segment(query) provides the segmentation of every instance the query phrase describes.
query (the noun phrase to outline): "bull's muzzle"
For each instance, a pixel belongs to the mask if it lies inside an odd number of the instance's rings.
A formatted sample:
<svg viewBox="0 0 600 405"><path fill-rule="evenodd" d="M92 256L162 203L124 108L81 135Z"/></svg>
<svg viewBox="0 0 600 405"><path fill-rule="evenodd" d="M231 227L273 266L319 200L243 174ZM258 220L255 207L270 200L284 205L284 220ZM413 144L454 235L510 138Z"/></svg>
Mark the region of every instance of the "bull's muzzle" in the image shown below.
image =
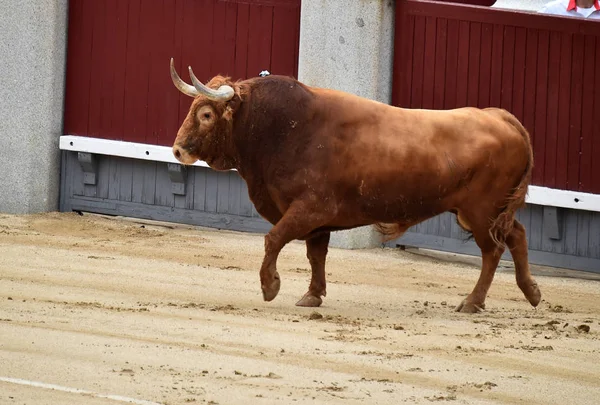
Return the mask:
<svg viewBox="0 0 600 405"><path fill-rule="evenodd" d="M174 157L180 162L184 164L192 164L194 163L196 159L195 159L182 147L176 144L175 144L172 149Z"/></svg>

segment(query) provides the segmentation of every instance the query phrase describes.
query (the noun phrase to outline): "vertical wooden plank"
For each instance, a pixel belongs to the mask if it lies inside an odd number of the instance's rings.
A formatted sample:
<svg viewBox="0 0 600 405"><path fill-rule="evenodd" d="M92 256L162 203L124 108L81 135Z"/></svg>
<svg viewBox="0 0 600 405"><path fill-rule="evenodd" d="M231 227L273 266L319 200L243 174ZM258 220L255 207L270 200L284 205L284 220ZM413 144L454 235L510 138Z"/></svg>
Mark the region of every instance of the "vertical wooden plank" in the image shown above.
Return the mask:
<svg viewBox="0 0 600 405"><path fill-rule="evenodd" d="M568 33L562 33L561 38L561 50L559 64L560 68L559 79L559 96L557 132L557 147L555 187L562 189L567 189L567 172L568 156L569 134L570 121L569 117L570 111L571 86L572 34Z"/></svg>
<svg viewBox="0 0 600 405"><path fill-rule="evenodd" d="M588 253L589 257L597 258L600 259L600 232L596 231L600 229L600 213L594 212L590 212L591 217L589 223L590 230L589 235L589 249Z"/></svg>
<svg viewBox="0 0 600 405"><path fill-rule="evenodd" d="M527 50L526 55L525 85L524 98L524 109L523 124L530 133L532 143L535 144L536 134L535 120L536 102L536 80L535 82L537 71L537 31L532 29L527 29L526 46ZM534 155L534 160L535 162L533 172L534 174L539 172L540 170L537 163L537 156Z"/></svg>
<svg viewBox="0 0 600 405"><path fill-rule="evenodd" d="M269 6L255 5L251 5L249 16L248 46L247 77L256 77L261 71L266 69L271 70L271 57L270 52L271 48L273 7Z"/></svg>
<svg viewBox="0 0 600 405"><path fill-rule="evenodd" d="M195 172L194 168L189 167L187 170L186 185L186 195L174 195L174 207L182 209L193 209L194 204L194 200Z"/></svg>
<svg viewBox="0 0 600 405"><path fill-rule="evenodd" d="M218 172L207 169L206 174L206 189L205 212L217 212L218 185L217 183L218 177Z"/></svg>
<svg viewBox="0 0 600 405"><path fill-rule="evenodd" d="M243 79L247 78L247 60L248 54L249 22L249 14L250 6L247 4L238 4L236 27L236 40L234 68L233 75L234 79Z"/></svg>
<svg viewBox="0 0 600 405"><path fill-rule="evenodd" d="M529 248L533 250L542 250L543 228L543 207L538 205L531 205L532 208L531 213L531 224L529 230L530 237L529 244Z"/></svg>
<svg viewBox="0 0 600 405"><path fill-rule="evenodd" d="M93 32L90 46L91 50L91 77L89 90L88 109L88 114L89 118L87 135L100 138L104 136L105 132L102 126L102 122L103 102L105 98L103 94L106 88L104 81L108 70L106 64L107 54L106 50L108 46L106 42L107 25L106 22L106 12L107 4L103 1L93 2L92 16Z"/></svg>
<svg viewBox="0 0 600 405"><path fill-rule="evenodd" d="M242 180L240 190L240 215L250 217L253 215L253 204L250 199L249 196L247 183Z"/></svg>
<svg viewBox="0 0 600 405"><path fill-rule="evenodd" d="M447 27L447 54L446 61L445 82L444 89L445 87L444 109L448 109L455 108L457 104L456 96L458 76L458 55L459 33L459 25L457 20L449 20Z"/></svg>
<svg viewBox="0 0 600 405"><path fill-rule="evenodd" d="M438 215L434 217L425 222L426 226L425 234L435 235L439 235L440 229L440 227L441 215Z"/></svg>
<svg viewBox="0 0 600 405"><path fill-rule="evenodd" d="M467 106L467 93L469 78L469 42L470 44L469 35L469 22L465 21L459 21L459 33L458 56L458 64L457 68L458 74L457 80L456 103L456 107L462 107Z"/></svg>
<svg viewBox="0 0 600 405"><path fill-rule="evenodd" d="M217 213L228 213L229 205L229 201L230 193L229 195L230 185L230 177L228 172L216 172L217 182Z"/></svg>
<svg viewBox="0 0 600 405"><path fill-rule="evenodd" d="M148 41L141 32L141 21L145 15L141 6L141 0L129 0L128 20L127 27L127 47L125 65L124 108L126 112L124 116L123 133L128 141L141 143L145 142L146 125L146 115L148 78L149 64L143 59L142 50L143 44Z"/></svg>
<svg viewBox="0 0 600 405"><path fill-rule="evenodd" d="M503 68L502 77L502 84L501 107L509 111L512 111L512 93L514 73L515 34L515 28L510 26L505 26L504 30L503 53L502 70Z"/></svg>
<svg viewBox="0 0 600 405"><path fill-rule="evenodd" d="M491 62L490 95L490 106L499 107L501 106L502 89L502 75L503 65L502 60L503 49L504 27L499 24L494 24L493 28L491 52Z"/></svg>
<svg viewBox="0 0 600 405"><path fill-rule="evenodd" d="M229 174L230 179L229 186L229 200L228 213L234 215L239 215L240 211L240 203L241 199L240 192L241 185L239 184L243 181L237 172L231 171Z"/></svg>
<svg viewBox="0 0 600 405"><path fill-rule="evenodd" d="M96 109L98 109L97 136L110 138L113 133L112 124L114 113L114 108L118 101L114 99L115 58L113 56L117 50L116 47L121 48L125 38L118 38L117 33L119 32L118 15L119 7L116 0L104 0L104 14L102 42L93 44L92 47L98 50L96 65L98 70L92 76L94 81L98 81L99 88L98 92ZM121 97L117 93L117 99Z"/></svg>
<svg viewBox="0 0 600 405"><path fill-rule="evenodd" d="M451 225L453 218L453 214L449 213L445 213L441 215L440 214L439 228L436 234L442 237L451 237Z"/></svg>
<svg viewBox="0 0 600 405"><path fill-rule="evenodd" d="M531 204L527 204L525 208L518 211L519 213L519 217L518 221L525 227L526 232L526 236L528 244L529 244L530 240L531 216L532 205Z"/></svg>
<svg viewBox="0 0 600 405"><path fill-rule="evenodd" d="M394 55L394 66L392 103L397 106L404 107L410 107L411 103L411 93L413 56L414 28L415 30L414 21L415 17L405 12L406 3L402 2L397 4L396 13L396 19L400 24L396 23Z"/></svg>
<svg viewBox="0 0 600 405"><path fill-rule="evenodd" d="M224 76L233 76L235 68L235 44L237 25L237 4L226 2L215 2L213 12L213 40L210 48L211 56L211 74L220 74Z"/></svg>
<svg viewBox="0 0 600 405"><path fill-rule="evenodd" d="M158 145L172 146L180 123L179 118L180 94L174 87L168 74L168 63L173 56L179 56L173 52L181 51L175 45L182 29L178 25L180 18L181 7L178 6L178 2L163 0L160 13L156 18L161 24L155 28L158 37L153 46L154 48L150 55L151 64L149 81L148 132L152 137L149 141Z"/></svg>
<svg viewBox="0 0 600 405"><path fill-rule="evenodd" d="M589 212L585 211L578 211L577 228L577 255L587 257L589 253L589 243L590 225L590 221ZM599 232L596 229L595 232Z"/></svg>
<svg viewBox="0 0 600 405"><path fill-rule="evenodd" d="M422 85L423 91L422 108L433 109L434 99L435 64L436 54L436 17L426 17L425 28L425 38L424 61L423 83Z"/></svg>
<svg viewBox="0 0 600 405"><path fill-rule="evenodd" d="M515 44L513 76L512 103L512 112L522 123L524 119L524 99L526 59L527 35L526 29L522 27L518 27L515 31Z"/></svg>
<svg viewBox="0 0 600 405"><path fill-rule="evenodd" d="M132 201L133 183L133 161L130 159L121 159L119 163L119 201Z"/></svg>
<svg viewBox="0 0 600 405"><path fill-rule="evenodd" d="M573 255L577 255L577 246L578 224L578 210L563 210L564 223L563 230L563 245L564 243L563 252L566 254Z"/></svg>
<svg viewBox="0 0 600 405"><path fill-rule="evenodd" d="M542 225L542 236L543 234L541 250L547 252L559 253L563 253L564 249L564 243L560 240L555 240L550 238L549 235L553 228L553 224L548 223L547 219L544 215ZM543 207L542 210L543 213Z"/></svg>
<svg viewBox="0 0 600 405"><path fill-rule="evenodd" d="M567 190L578 190L579 186L579 175L581 144L580 140L581 132L582 108L583 81L584 43L584 36L577 34L573 36L573 53L571 83L570 116L570 124L567 169Z"/></svg>
<svg viewBox="0 0 600 405"><path fill-rule="evenodd" d="M549 42L548 86L546 122L547 128L545 134L545 149L544 154L545 160L545 164L543 168L543 184L548 187L556 187L556 159L557 149L558 127L559 86L560 64L552 61L560 61L561 36L559 32L551 32Z"/></svg>
<svg viewBox="0 0 600 405"><path fill-rule="evenodd" d="M159 144L159 139L164 137L164 121L168 104L164 103L165 96L174 97L172 82L168 89L165 84L169 84L164 73L166 69L166 63L160 64L164 50L164 42L172 33L172 23L170 18L165 18L166 14L174 14L174 7L165 7L162 1L143 2L142 13L141 30L144 38L141 43L143 62L148 65L148 75L146 85L146 98L143 102L146 106L146 120L145 143L155 145ZM165 60L169 60L167 55L163 55ZM157 183L157 191L159 190Z"/></svg>
<svg viewBox="0 0 600 405"><path fill-rule="evenodd" d="M413 50L413 63L412 72L411 95L411 100L410 107L415 108L421 108L423 104L423 92L424 70L425 44L425 34L426 22L425 17L417 16L415 18L415 26Z"/></svg>
<svg viewBox="0 0 600 405"><path fill-rule="evenodd" d="M97 187L96 185L92 185L84 184L84 193L83 195L87 197L96 197L97 191Z"/></svg>
<svg viewBox="0 0 600 405"><path fill-rule="evenodd" d="M127 53L127 26L129 10L129 2L116 0L109 4L109 27L108 31L112 33L109 37L110 55L108 59L109 67L112 80L108 86L108 96L106 101L109 120L107 124L108 130L107 137L111 139L122 139L125 134L123 134L123 128L125 116L124 99L124 93L126 73L126 66L125 62Z"/></svg>
<svg viewBox="0 0 600 405"><path fill-rule="evenodd" d="M96 197L104 199L107 199L109 194L110 166L110 158L107 156L99 156L98 163L97 183L96 192Z"/></svg>
<svg viewBox="0 0 600 405"><path fill-rule="evenodd" d="M271 56L271 73L284 75L295 76L295 70L298 63L296 47L298 31L290 28L295 27L298 16L298 7L275 6L273 10L273 24ZM294 52L290 52L293 48Z"/></svg>
<svg viewBox="0 0 600 405"><path fill-rule="evenodd" d="M161 162L157 162L157 167L155 181L155 187L154 204L159 206L174 207L174 195L171 191L171 181L168 172L168 168L167 163Z"/></svg>
<svg viewBox="0 0 600 405"><path fill-rule="evenodd" d="M137 203L143 203L143 190L144 182L145 170L151 170L155 167L142 160L138 160L134 162L132 170L132 196L131 201Z"/></svg>
<svg viewBox="0 0 600 405"><path fill-rule="evenodd" d="M600 98L600 94L594 94L594 75L600 75L600 66L595 66L595 61L596 41L600 41L600 37L595 37L589 35L585 37L584 50L583 92L582 111L580 166L578 190L583 191L590 191L591 180L594 175L591 170L592 164L592 138L594 137L593 128L594 121L598 121L600 113L594 109L595 99ZM600 138L600 132L594 135ZM600 177L600 171L595 175Z"/></svg>
<svg viewBox="0 0 600 405"><path fill-rule="evenodd" d="M444 109L444 95L446 84L446 78L445 78L447 67L446 69L447 47L447 20L442 18L437 18L436 37L435 60L434 90L433 109Z"/></svg>
<svg viewBox="0 0 600 405"><path fill-rule="evenodd" d="M87 19L94 14L88 10L96 5L91 2L81 1L71 1L69 7L69 27L68 31L66 81L65 86L64 133L75 135L87 135L89 111L88 109L91 72L91 53L92 49L89 45L92 41L93 30L94 24Z"/></svg>
<svg viewBox="0 0 600 405"><path fill-rule="evenodd" d="M69 152L69 164L71 180L71 186L72 196L80 196L84 195L83 171L77 159L77 152Z"/></svg>
<svg viewBox="0 0 600 405"><path fill-rule="evenodd" d="M220 74L224 76L231 75L233 71L228 71L229 66L226 65L229 51L226 47L226 32L228 28L226 20L227 6L230 5L236 6L235 4L224 2L214 1L213 10L213 29L211 45L209 52L210 57L209 61L211 74ZM233 62L231 67L233 68Z"/></svg>
<svg viewBox="0 0 600 405"><path fill-rule="evenodd" d="M206 187L207 171L211 169L199 167L195 167L194 170L195 171L194 178L194 190L193 205L193 209L199 211L205 211L206 195Z"/></svg>
<svg viewBox="0 0 600 405"><path fill-rule="evenodd" d="M538 35L538 45L537 54L538 62L537 69L536 92L535 129L536 135L534 139L534 157L536 161L537 170L534 169L533 178L533 183L543 185L543 177L545 165L545 151L547 107L548 81L548 71L549 31L540 31Z"/></svg>
<svg viewBox="0 0 600 405"><path fill-rule="evenodd" d="M113 200L117 200L119 196L119 191L120 187L119 182L119 162L120 158L112 156L108 157L109 163L109 179L108 198Z"/></svg>
<svg viewBox="0 0 600 405"><path fill-rule="evenodd" d="M492 49L493 47L493 24L482 24L481 41L480 77L478 86L479 90L477 106L481 108L485 108L490 106L491 78Z"/></svg>
<svg viewBox="0 0 600 405"><path fill-rule="evenodd" d="M475 107L478 105L479 84L481 51L481 23L477 22L470 22L470 34L468 68L468 92L467 105Z"/></svg>
<svg viewBox="0 0 600 405"><path fill-rule="evenodd" d="M591 177L590 183L589 192L600 194L600 174L600 159L596 158L592 160L591 172L595 174ZM592 150L593 156L600 156L600 135L600 119L594 119L593 123ZM594 111L600 111L600 87L600 74L595 74L594 81L594 91L596 95L594 102ZM596 46L595 69L596 73L600 68L600 39L596 38ZM590 87L593 83L589 83Z"/></svg>
<svg viewBox="0 0 600 405"><path fill-rule="evenodd" d="M142 194L142 202L146 204L155 204L156 185L156 181L157 173L159 165L164 165L163 163L155 162L150 162L148 169L144 171Z"/></svg>

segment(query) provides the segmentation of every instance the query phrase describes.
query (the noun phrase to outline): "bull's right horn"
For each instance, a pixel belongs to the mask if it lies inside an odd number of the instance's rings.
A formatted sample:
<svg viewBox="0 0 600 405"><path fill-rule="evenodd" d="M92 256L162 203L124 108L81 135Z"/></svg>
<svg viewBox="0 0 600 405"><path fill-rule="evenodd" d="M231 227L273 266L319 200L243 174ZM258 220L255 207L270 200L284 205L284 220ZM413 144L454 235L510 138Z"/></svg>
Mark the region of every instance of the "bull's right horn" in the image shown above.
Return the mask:
<svg viewBox="0 0 600 405"><path fill-rule="evenodd" d="M170 63L170 74L173 82L176 88L182 93L194 98L200 94L196 88L186 83L180 78L175 69L174 66L173 58L171 58Z"/></svg>
<svg viewBox="0 0 600 405"><path fill-rule="evenodd" d="M208 98L214 101L227 101L232 99L235 93L233 87L226 85L221 85L217 91L206 86L197 79L193 72L191 67L188 67L190 76L196 90L200 93L204 95Z"/></svg>

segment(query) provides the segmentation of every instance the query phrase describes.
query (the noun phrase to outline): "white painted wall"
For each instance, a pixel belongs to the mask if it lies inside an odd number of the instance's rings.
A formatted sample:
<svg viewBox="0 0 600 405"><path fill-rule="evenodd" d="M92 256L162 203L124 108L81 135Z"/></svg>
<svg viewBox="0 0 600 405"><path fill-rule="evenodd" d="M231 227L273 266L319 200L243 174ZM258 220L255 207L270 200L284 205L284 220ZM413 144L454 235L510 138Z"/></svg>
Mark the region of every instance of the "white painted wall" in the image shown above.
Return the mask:
<svg viewBox="0 0 600 405"><path fill-rule="evenodd" d="M492 6L493 8L512 9L536 12L542 8L546 4L552 0L497 0L495 4Z"/></svg>

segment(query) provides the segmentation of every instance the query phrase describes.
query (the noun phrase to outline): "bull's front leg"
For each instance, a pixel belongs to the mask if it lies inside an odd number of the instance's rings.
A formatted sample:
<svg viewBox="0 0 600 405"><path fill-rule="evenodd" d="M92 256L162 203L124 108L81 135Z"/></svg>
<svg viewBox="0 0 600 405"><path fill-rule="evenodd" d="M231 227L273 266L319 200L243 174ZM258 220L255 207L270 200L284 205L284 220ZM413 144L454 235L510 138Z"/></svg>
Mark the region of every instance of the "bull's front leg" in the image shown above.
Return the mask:
<svg viewBox="0 0 600 405"><path fill-rule="evenodd" d="M265 254L260 272L261 287L263 295L264 301L272 301L277 295L280 289L280 277L277 271L276 264L278 256L283 247L292 240L301 238L308 234L315 229L324 225L332 214L325 214L326 210L319 209L319 207L312 205L308 205L302 201L298 201L291 205L280 220L265 237ZM319 201L313 198L312 201Z"/></svg>
<svg viewBox="0 0 600 405"><path fill-rule="evenodd" d="M297 306L310 307L318 307L322 304L322 300L321 296L326 296L326 288L325 265L331 233L327 232L306 240L307 254L311 267L312 273L311 281L308 292L296 303Z"/></svg>

